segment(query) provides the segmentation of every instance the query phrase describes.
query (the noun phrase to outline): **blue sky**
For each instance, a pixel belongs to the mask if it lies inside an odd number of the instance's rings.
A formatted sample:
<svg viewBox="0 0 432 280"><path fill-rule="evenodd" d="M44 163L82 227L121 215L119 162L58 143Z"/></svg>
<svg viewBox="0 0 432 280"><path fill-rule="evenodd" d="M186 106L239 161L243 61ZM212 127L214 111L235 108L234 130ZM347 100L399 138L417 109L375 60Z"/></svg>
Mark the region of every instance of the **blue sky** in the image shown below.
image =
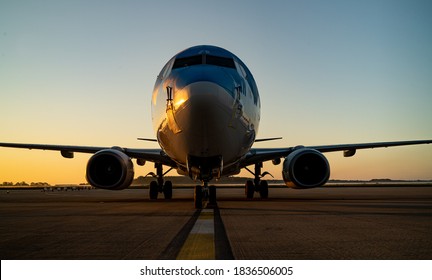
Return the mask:
<svg viewBox="0 0 432 280"><path fill-rule="evenodd" d="M136 141L136 137L154 137L150 115L150 99L156 76L168 59L181 50L197 44L213 44L230 50L242 59L254 74L261 95L262 115L259 137L283 136L283 140L260 144L256 147L331 144L432 138L432 16L432 1L4 1L0 0L0 141L16 142L141 147L157 147L151 144ZM327 154L333 169L331 178L411 178L432 179L432 146L360 151L354 158L345 159L339 154ZM20 177L30 181L46 178L53 183L84 181L85 165L89 155L79 155L72 161L62 159L57 153L1 149L0 154L0 182ZM276 167L265 165L280 179L280 166ZM146 168L137 169L138 176L152 169L150 163ZM52 172L53 164L59 171Z"/></svg>

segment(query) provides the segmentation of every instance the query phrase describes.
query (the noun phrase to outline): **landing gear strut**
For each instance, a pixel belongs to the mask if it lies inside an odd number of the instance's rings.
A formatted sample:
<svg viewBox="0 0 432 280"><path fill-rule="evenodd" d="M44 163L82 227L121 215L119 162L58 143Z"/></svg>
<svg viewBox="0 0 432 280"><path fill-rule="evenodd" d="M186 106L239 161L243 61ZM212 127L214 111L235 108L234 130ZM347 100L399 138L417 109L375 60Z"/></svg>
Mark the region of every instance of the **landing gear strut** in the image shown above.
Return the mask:
<svg viewBox="0 0 432 280"><path fill-rule="evenodd" d="M268 183L266 180L262 180L260 179L266 175L269 175L273 177L270 173L266 172L262 173L261 174L263 165L262 162L260 162L255 164L255 172L253 172L246 167L246 171L247 169L253 176L254 174L254 180L248 180L246 183L245 188L245 192L246 196L248 199L252 199L254 195L254 192L259 192L262 199L267 199L268 197Z"/></svg>
<svg viewBox="0 0 432 280"><path fill-rule="evenodd" d="M157 177L157 181L153 181L150 183L149 190L149 195L150 199L155 200L158 198L158 193L163 193L165 199L171 199L172 197L172 182L170 181L164 181L163 177L169 172L173 169L171 168L163 174L163 165L159 163L155 163L156 172L155 176L153 172L153 177Z"/></svg>

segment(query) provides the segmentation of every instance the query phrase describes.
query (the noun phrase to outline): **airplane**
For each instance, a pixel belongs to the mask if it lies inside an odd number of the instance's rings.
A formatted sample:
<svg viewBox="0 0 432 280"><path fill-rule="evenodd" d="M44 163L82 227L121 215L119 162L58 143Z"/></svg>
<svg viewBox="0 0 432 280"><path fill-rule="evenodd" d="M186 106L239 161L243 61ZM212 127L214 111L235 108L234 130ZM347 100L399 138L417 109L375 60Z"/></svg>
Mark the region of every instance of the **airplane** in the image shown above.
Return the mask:
<svg viewBox="0 0 432 280"><path fill-rule="evenodd" d="M156 179L149 184L149 199L157 199L159 193L163 193L165 199L171 199L173 186L171 181L165 181L164 176L174 168L178 173L202 182L194 188L194 206L198 209L203 207L203 200L207 199L210 204L216 204L216 186L209 186L210 181L221 177L239 174L241 169L246 169L255 177L245 183L245 193L247 198L252 198L257 191L261 198L268 198L268 182L261 179L269 172L262 172L263 162L269 161L278 166L283 158L282 177L288 187L302 189L314 188L324 185L330 177L330 165L323 153L341 151L345 157L354 156L357 150L363 149L432 143L432 140L425 140L348 144L313 146L300 146L281 148L251 148L255 142L275 140L280 138L256 139L259 128L261 103L256 83L252 74L246 65L234 54L223 48L207 45L199 45L183 50L170 59L161 70L156 80L151 101L152 123L157 139L137 138L146 141L157 141L161 149L143 149L120 147L101 147L8 143L0 143L2 147L49 150L60 151L64 158L73 158L75 152L93 154L87 163L86 174L87 180L93 187L110 190L121 190L130 186L134 177L134 166L131 159L136 159L137 165L142 166L148 161L154 163L156 174L151 173ZM170 168L164 173L163 166Z"/></svg>

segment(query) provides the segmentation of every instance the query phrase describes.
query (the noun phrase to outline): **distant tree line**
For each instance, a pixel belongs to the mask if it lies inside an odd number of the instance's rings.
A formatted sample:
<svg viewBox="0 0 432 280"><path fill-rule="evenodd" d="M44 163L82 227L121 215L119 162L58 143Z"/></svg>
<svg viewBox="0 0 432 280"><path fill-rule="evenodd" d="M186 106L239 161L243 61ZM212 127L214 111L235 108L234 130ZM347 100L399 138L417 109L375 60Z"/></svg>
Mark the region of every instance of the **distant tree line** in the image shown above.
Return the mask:
<svg viewBox="0 0 432 280"><path fill-rule="evenodd" d="M225 184L244 184L247 180L251 180L251 178L249 177L242 177L230 176L228 177L223 177L221 178L217 181L212 181L212 183ZM200 182L194 181L190 178L185 176L166 176L164 177L165 181L172 181L173 184L200 184ZM156 179L150 176L146 177L142 176L136 177L133 181L132 185L138 186L143 185L149 185L151 181L156 180ZM271 178L270 177L267 181L275 183L276 182L278 183L282 180L275 180Z"/></svg>
<svg viewBox="0 0 432 280"><path fill-rule="evenodd" d="M31 182L30 184L25 182L26 181L21 181L23 182L15 182L17 183L9 182L3 182L0 186L50 186L50 184L46 182Z"/></svg>

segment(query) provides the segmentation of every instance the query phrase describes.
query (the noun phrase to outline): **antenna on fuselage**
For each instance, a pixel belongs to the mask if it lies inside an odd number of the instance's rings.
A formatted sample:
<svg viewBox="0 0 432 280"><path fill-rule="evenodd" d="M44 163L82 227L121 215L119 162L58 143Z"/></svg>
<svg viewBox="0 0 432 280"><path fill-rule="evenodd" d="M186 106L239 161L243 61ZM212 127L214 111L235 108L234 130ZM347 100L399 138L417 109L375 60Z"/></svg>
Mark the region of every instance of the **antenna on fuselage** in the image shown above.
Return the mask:
<svg viewBox="0 0 432 280"><path fill-rule="evenodd" d="M267 138L261 139L257 139L253 142L261 142L268 141L279 140L283 138L281 137L277 137L273 138Z"/></svg>
<svg viewBox="0 0 432 280"><path fill-rule="evenodd" d="M173 100L173 89L171 86L167 86L166 88L167 96L167 102L166 109L168 124L169 129L175 134L179 133L182 131L181 130L175 119L174 109Z"/></svg>
<svg viewBox="0 0 432 280"><path fill-rule="evenodd" d="M157 139L142 138L137 138L137 140L145 141L156 142L157 142Z"/></svg>
<svg viewBox="0 0 432 280"><path fill-rule="evenodd" d="M167 97L167 103L169 103L173 101L172 91L172 87L168 86L166 87Z"/></svg>

